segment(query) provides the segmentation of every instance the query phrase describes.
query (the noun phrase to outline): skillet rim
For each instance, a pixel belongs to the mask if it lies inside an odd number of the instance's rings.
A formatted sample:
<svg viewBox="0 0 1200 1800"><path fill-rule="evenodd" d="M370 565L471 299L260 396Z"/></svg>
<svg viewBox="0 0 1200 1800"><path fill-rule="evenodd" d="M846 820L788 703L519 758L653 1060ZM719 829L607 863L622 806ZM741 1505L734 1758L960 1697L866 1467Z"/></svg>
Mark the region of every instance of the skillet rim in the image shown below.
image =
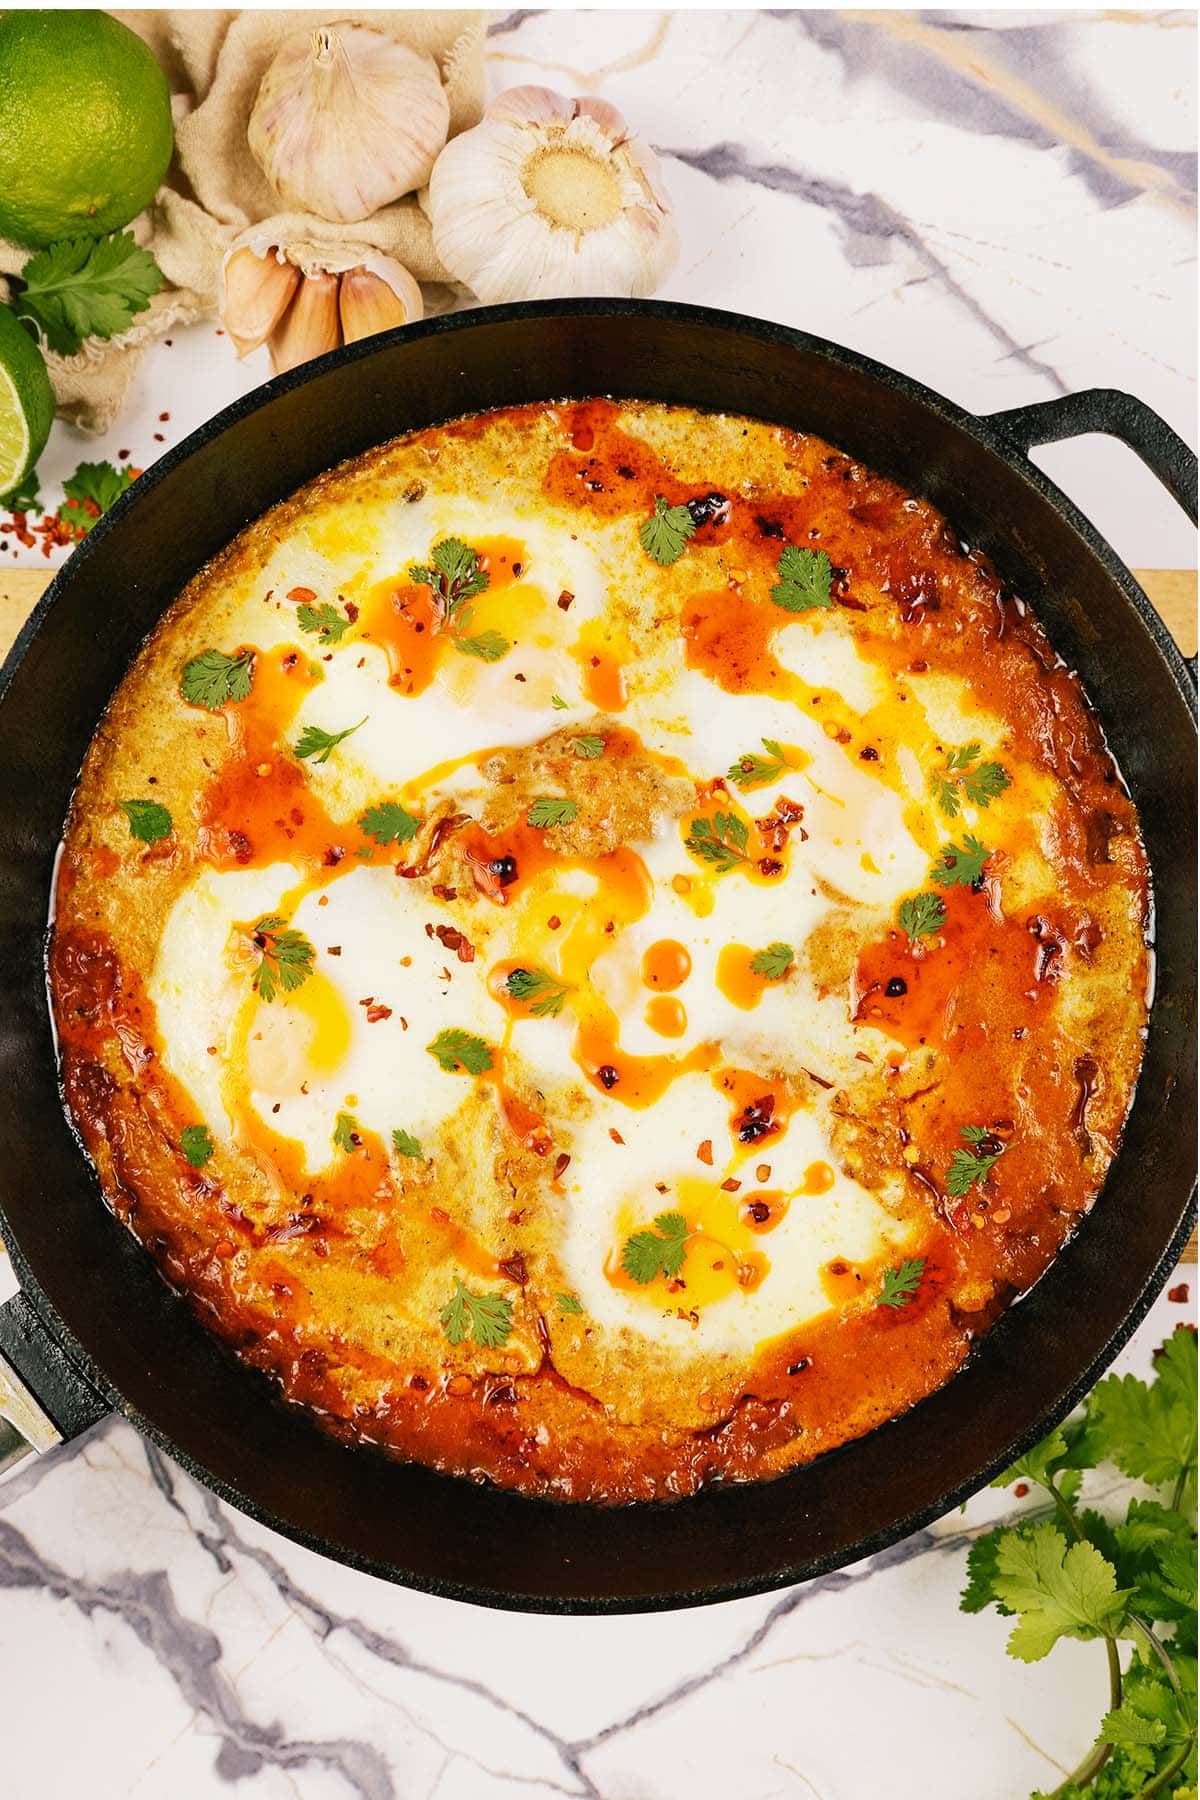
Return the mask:
<svg viewBox="0 0 1200 1800"><path fill-rule="evenodd" d="M846 367L917 404L1001 460L1065 521L1133 607L1193 720L1196 715L1195 681L1191 669L1131 572L1083 513L990 417L974 415L901 371L802 330L736 313L678 302L590 298L571 301L530 301L447 314L342 348L263 384L207 420L149 468L94 528L54 577L0 666L0 704L44 620L88 560L145 495L207 445L285 393L340 368L411 342L478 326L553 319L647 317L696 325L792 350ZM118 1412L224 1502L282 1535L344 1565L437 1596L510 1610L566 1615L598 1615L669 1610L761 1594L830 1572L893 1545L951 1509L1040 1439L1078 1403L1129 1340L1174 1269L1193 1220L1192 1188L1170 1239L1117 1326L1065 1392L994 1458L946 1493L854 1544L743 1580L649 1595L533 1594L420 1575L330 1540L288 1521L200 1463L119 1393L45 1294L8 1223L0 1196L0 1223L23 1293L81 1375ZM646 1510L675 1508L686 1501L638 1503ZM853 1451L854 1440L822 1458L831 1460ZM877 1427L872 1436L892 1431L906 1415ZM693 1506L706 1502L704 1492L686 1498ZM549 1502L590 1511L588 1503Z"/></svg>

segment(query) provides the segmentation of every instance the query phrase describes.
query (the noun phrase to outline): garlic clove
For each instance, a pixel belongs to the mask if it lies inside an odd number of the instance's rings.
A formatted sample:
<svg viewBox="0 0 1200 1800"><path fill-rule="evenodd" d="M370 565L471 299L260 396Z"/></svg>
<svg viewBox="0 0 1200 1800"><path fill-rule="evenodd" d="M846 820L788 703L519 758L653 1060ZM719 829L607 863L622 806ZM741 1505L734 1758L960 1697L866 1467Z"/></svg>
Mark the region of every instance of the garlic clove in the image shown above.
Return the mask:
<svg viewBox="0 0 1200 1800"><path fill-rule="evenodd" d="M345 21L297 32L284 40L261 82L246 132L250 150L271 184L287 204L340 223L361 220L392 201L424 185L449 132L449 105L433 60L375 28Z"/></svg>
<svg viewBox="0 0 1200 1800"><path fill-rule="evenodd" d="M270 339L271 358L275 373L282 373L337 347L339 340L338 294L339 276L327 273L301 276L293 299Z"/></svg>
<svg viewBox="0 0 1200 1800"><path fill-rule="evenodd" d="M279 260L273 251L262 257L248 246L232 252L225 260L223 271L224 294L221 311L223 324L237 351L242 359L266 341L290 302L300 278L300 271L289 262Z"/></svg>
<svg viewBox="0 0 1200 1800"><path fill-rule="evenodd" d="M591 294L647 295L657 288L676 264L680 245L654 152L640 143L616 108L598 98L571 99L539 87L520 87L498 96L478 126L451 141L439 157L430 180L429 206L435 249L448 270L484 302Z"/></svg>
<svg viewBox="0 0 1200 1800"><path fill-rule="evenodd" d="M409 272L391 258L376 255L365 265L345 272L341 277L338 301L343 340L348 344L418 320L423 316L423 300L419 286Z"/></svg>

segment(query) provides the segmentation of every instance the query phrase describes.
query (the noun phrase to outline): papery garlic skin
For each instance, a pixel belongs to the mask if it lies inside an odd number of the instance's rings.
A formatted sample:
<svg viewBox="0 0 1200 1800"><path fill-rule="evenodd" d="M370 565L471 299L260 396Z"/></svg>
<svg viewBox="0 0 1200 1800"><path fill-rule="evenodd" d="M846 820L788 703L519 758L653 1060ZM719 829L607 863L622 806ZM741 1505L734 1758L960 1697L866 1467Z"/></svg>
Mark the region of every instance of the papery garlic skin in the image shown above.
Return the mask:
<svg viewBox="0 0 1200 1800"><path fill-rule="evenodd" d="M268 180L286 203L333 221L354 222L425 184L449 129L449 105L433 60L373 28L347 21L293 34L285 39L262 80L247 129L248 146Z"/></svg>
<svg viewBox="0 0 1200 1800"><path fill-rule="evenodd" d="M234 250L226 257L223 267L223 296L221 310L223 324L240 357L244 358L267 340L290 303L300 278L300 270L270 249L262 256L247 245Z"/></svg>
<svg viewBox="0 0 1200 1800"><path fill-rule="evenodd" d="M540 87L520 87L499 95L478 126L451 141L437 160L430 181L428 206L436 252L448 270L483 302L605 294L640 297L653 293L676 265L680 245L655 155L638 141L615 108L596 97L572 100Z"/></svg>
<svg viewBox="0 0 1200 1800"><path fill-rule="evenodd" d="M412 275L393 259L376 254L359 267L344 272L340 277L339 310L343 341L348 344L419 320L423 317L424 305L420 289Z"/></svg>
<svg viewBox="0 0 1200 1800"><path fill-rule="evenodd" d="M293 299L270 339L271 360L276 373L282 373L338 347L340 339L338 304L339 276L328 272L301 276Z"/></svg>

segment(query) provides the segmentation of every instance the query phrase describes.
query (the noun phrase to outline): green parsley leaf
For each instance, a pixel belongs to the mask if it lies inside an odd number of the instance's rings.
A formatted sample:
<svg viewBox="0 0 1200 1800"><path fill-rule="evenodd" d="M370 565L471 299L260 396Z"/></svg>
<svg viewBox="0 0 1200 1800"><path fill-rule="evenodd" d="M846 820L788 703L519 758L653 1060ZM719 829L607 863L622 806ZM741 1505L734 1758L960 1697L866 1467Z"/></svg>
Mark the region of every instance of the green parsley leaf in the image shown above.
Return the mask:
<svg viewBox="0 0 1200 1800"><path fill-rule="evenodd" d="M939 895L929 892L924 892L902 902L899 909L899 924L914 945L922 936L932 935L941 929L945 921L945 906Z"/></svg>
<svg viewBox="0 0 1200 1800"><path fill-rule="evenodd" d="M85 536L131 485L135 478L130 468L117 468L110 462L106 460L94 463L80 463L72 476L64 480L64 492L67 497L59 512L60 518L75 531L77 536Z"/></svg>
<svg viewBox="0 0 1200 1800"><path fill-rule="evenodd" d="M30 320L43 333L50 348L63 356L75 353L87 337L109 339L128 328L136 315L147 308L151 297L160 290L165 280L151 253L139 247L130 232L119 232L98 240L82 237L59 241L27 260L20 275L25 286L12 303L17 315Z"/></svg>
<svg viewBox="0 0 1200 1800"><path fill-rule="evenodd" d="M360 728L367 721L365 717L353 726L336 733L330 733L315 725L309 725L304 728L294 747L294 755L301 760L312 758L318 764L326 763L337 746Z"/></svg>
<svg viewBox="0 0 1200 1800"><path fill-rule="evenodd" d="M472 1075L481 1075L493 1067L493 1052L484 1040L460 1028L451 1028L440 1031L426 1047L446 1073L466 1072Z"/></svg>
<svg viewBox="0 0 1200 1800"><path fill-rule="evenodd" d="M491 629L470 637L453 635L450 640L456 650L463 654L488 663L494 663L502 659L514 646L498 632Z"/></svg>
<svg viewBox="0 0 1200 1800"><path fill-rule="evenodd" d="M421 823L420 819L409 813L403 805L395 802L383 802L366 810L357 821L361 831L382 847L392 843L407 843L416 835Z"/></svg>
<svg viewBox="0 0 1200 1800"><path fill-rule="evenodd" d="M881 1290L875 1304L895 1309L907 1305L914 1297L920 1285L925 1269L925 1258L906 1259L898 1268L890 1268L885 1271Z"/></svg>
<svg viewBox="0 0 1200 1800"><path fill-rule="evenodd" d="M554 710L569 710L568 703L560 696L555 694L551 696L551 705Z"/></svg>
<svg viewBox="0 0 1200 1800"><path fill-rule="evenodd" d="M966 1195L975 1184L984 1182L1003 1153L1003 1146L994 1152L981 1152L977 1149L958 1148L953 1153L946 1177L946 1191L951 1197L960 1198ZM960 1129L960 1134L968 1144L976 1146L984 1142L994 1141L985 1127L965 1126Z"/></svg>
<svg viewBox="0 0 1200 1800"><path fill-rule="evenodd" d="M5 495L0 496L0 503L6 511L12 514L46 511L41 501L37 470L29 469L18 484Z"/></svg>
<svg viewBox="0 0 1200 1800"><path fill-rule="evenodd" d="M336 1117L332 1138L334 1145L345 1154L351 1154L356 1146L356 1135L359 1129L358 1122L354 1116L345 1112L339 1112Z"/></svg>
<svg viewBox="0 0 1200 1800"><path fill-rule="evenodd" d="M309 633L319 636L325 644L332 647L338 644L351 627L351 620L329 602L324 602L316 607L304 602L298 607L297 618L300 628Z"/></svg>
<svg viewBox="0 0 1200 1800"><path fill-rule="evenodd" d="M1089 1402L1090 1418L1099 1432L1104 1452L1124 1473L1156 1485L1174 1484L1180 1490L1176 1508L1186 1500L1195 1505L1197 1437L1197 1342L1195 1334L1181 1326L1176 1328L1155 1362L1157 1378L1151 1387L1133 1376L1109 1376L1096 1387Z"/></svg>
<svg viewBox="0 0 1200 1800"><path fill-rule="evenodd" d="M653 1221L654 1229L638 1232L628 1238L621 1251L621 1265L636 1283L647 1284L660 1274L671 1279L679 1274L685 1260L688 1225L683 1215L676 1212L662 1212Z"/></svg>
<svg viewBox="0 0 1200 1800"><path fill-rule="evenodd" d="M213 711L247 698L252 688L254 652L246 650L232 657L214 649L206 649L187 663L182 672L180 686L181 697L189 703Z"/></svg>
<svg viewBox="0 0 1200 1800"><path fill-rule="evenodd" d="M653 515L640 525L638 534L642 547L653 560L662 566L669 566L680 558L688 541L695 534L696 526L686 505L671 506L662 496L656 496Z"/></svg>
<svg viewBox="0 0 1200 1800"><path fill-rule="evenodd" d="M511 972L504 983L507 991L514 999L531 1001L530 1012L535 1017L556 1017L560 1015L571 987L541 968L518 968Z"/></svg>
<svg viewBox="0 0 1200 1800"><path fill-rule="evenodd" d="M773 980L780 980L786 975L794 960L794 951L791 946L781 942L773 942L764 949L757 952L751 957L750 968L753 973L761 975Z"/></svg>
<svg viewBox="0 0 1200 1800"><path fill-rule="evenodd" d="M456 1278L454 1295L440 1313L440 1322L451 1344L457 1346L471 1334L480 1347L499 1347L506 1342L512 1327L512 1302L500 1293L473 1294Z"/></svg>
<svg viewBox="0 0 1200 1800"><path fill-rule="evenodd" d="M778 781L789 766L784 750L776 740L764 738L760 741L768 752L768 758L764 758L755 753L746 753L728 768L728 778L742 791Z"/></svg>
<svg viewBox="0 0 1200 1800"><path fill-rule="evenodd" d="M1089 1542L1068 1544L1062 1532L1054 1525L1038 1524L1025 1535L1006 1531L997 1547L994 1586L997 1597L1020 1617L1008 1641L1009 1654L1026 1663L1042 1659L1063 1636L1087 1639L1115 1633L1121 1624L1128 1591L1117 1589L1114 1569Z"/></svg>
<svg viewBox="0 0 1200 1800"><path fill-rule="evenodd" d="M286 927L282 916L272 915L260 918L253 929L253 940L260 953L260 960L253 974L252 985L261 1000L268 1004L273 1002L277 991L292 992L312 974L315 951L313 945L297 930Z"/></svg>
<svg viewBox="0 0 1200 1800"><path fill-rule="evenodd" d="M777 564L778 583L770 589L772 602L784 610L794 613L831 607L832 564L825 551L814 551L788 544L782 551Z"/></svg>
<svg viewBox="0 0 1200 1800"><path fill-rule="evenodd" d="M208 1128L203 1124L187 1126L181 1133L180 1147L190 1165L199 1170L216 1151Z"/></svg>
<svg viewBox="0 0 1200 1800"><path fill-rule="evenodd" d="M973 768L981 753L981 746L975 741L961 748L946 753L946 774L938 774L931 778L931 788L940 810L950 818L958 817L964 795L971 805L984 809L1011 784L1011 777L998 762L984 762Z"/></svg>
<svg viewBox="0 0 1200 1800"><path fill-rule="evenodd" d="M131 799L117 803L127 816L131 837L150 844L170 836L173 829L172 817L168 809L156 801L140 799Z"/></svg>
<svg viewBox="0 0 1200 1800"><path fill-rule="evenodd" d="M527 822L532 827L546 829L564 825L573 821L577 815L577 803L569 799L558 799L550 797L539 797L530 806L527 813Z"/></svg>
<svg viewBox="0 0 1200 1800"><path fill-rule="evenodd" d="M477 552L460 539L452 536L437 543L431 553L431 566L413 565L409 570L410 581L430 588L442 625L448 623L466 602L485 590L490 584L490 574L481 568Z"/></svg>
<svg viewBox="0 0 1200 1800"><path fill-rule="evenodd" d="M991 853L976 837L966 834L961 847L953 842L944 845L931 867L929 879L939 888L948 888L958 885L969 888L981 879L985 865Z"/></svg>
<svg viewBox="0 0 1200 1800"><path fill-rule="evenodd" d="M417 1159L423 1159L424 1155L420 1141L404 1129L395 1129L392 1134L392 1143L398 1155L408 1158Z"/></svg>
<svg viewBox="0 0 1200 1800"><path fill-rule="evenodd" d="M575 1294L563 1292L556 1295L556 1304L560 1312L570 1315L578 1315L583 1313L584 1309L582 1303Z"/></svg>
<svg viewBox="0 0 1200 1800"><path fill-rule="evenodd" d="M711 864L721 872L727 872L738 864L750 861L746 852L748 832L745 822L736 815L716 812L711 820L700 818L693 821L685 841L685 847L701 860Z"/></svg>
<svg viewBox="0 0 1200 1800"><path fill-rule="evenodd" d="M604 753L606 742L602 736L591 734L586 734L575 738L572 742L572 748L576 757L586 760L594 760L600 758Z"/></svg>

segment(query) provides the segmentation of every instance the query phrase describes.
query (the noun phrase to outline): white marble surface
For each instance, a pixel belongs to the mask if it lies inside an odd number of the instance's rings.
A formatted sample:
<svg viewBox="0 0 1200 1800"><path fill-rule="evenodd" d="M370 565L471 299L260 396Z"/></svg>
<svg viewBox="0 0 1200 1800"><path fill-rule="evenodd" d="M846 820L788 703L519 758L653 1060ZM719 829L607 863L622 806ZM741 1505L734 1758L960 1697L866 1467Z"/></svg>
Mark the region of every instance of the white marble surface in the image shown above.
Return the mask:
<svg viewBox="0 0 1200 1800"><path fill-rule="evenodd" d="M1004 1621L956 1612L969 1534L1022 1503L991 1493L873 1561L790 1592L694 1612L637 1619L559 1620L488 1613L392 1588L301 1551L220 1505L123 1425L111 1422L12 1476L0 1491L0 1791L13 1800L202 1800L236 1791L245 1800L507 1800L550 1793L629 1800L1008 1800L1054 1782L1084 1752L1102 1707L1103 1678L1093 1645L1059 1648L1052 1680L1003 1656ZM492 88L529 80L607 96L659 147L680 215L684 257L664 293L798 324L903 368L972 409L995 410L1096 384L1133 390L1189 436L1194 426L1193 256L1194 20L1184 13L533 13L495 16L489 45ZM263 356L241 367L211 326L196 326L151 353L122 425L97 445L59 427L42 466L49 493L81 457L127 449L140 465L267 374ZM1095 440L1038 454L1131 564L1189 566L1195 541L1151 477L1120 447ZM1190 1308L1161 1299L1121 1362L1144 1372L1153 1346Z"/></svg>

